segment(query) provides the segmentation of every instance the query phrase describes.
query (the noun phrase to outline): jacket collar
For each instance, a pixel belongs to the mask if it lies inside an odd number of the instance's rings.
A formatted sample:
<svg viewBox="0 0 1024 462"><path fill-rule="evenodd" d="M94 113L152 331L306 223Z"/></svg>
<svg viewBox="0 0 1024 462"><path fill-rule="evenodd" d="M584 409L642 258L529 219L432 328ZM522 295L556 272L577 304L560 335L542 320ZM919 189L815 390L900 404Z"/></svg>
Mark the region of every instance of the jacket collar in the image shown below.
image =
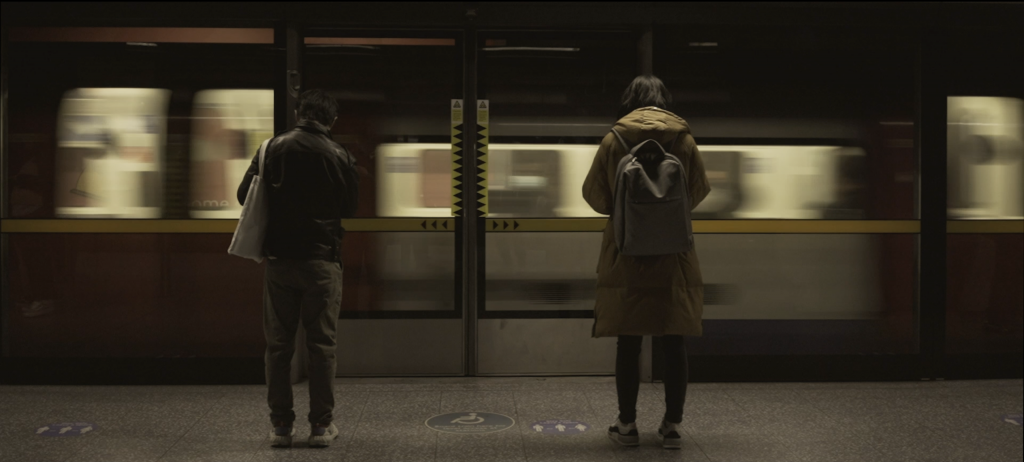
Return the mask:
<svg viewBox="0 0 1024 462"><path fill-rule="evenodd" d="M300 121L296 124L296 128L312 133L319 134L323 135L329 138L332 138L329 128L325 126L314 120L305 119Z"/></svg>

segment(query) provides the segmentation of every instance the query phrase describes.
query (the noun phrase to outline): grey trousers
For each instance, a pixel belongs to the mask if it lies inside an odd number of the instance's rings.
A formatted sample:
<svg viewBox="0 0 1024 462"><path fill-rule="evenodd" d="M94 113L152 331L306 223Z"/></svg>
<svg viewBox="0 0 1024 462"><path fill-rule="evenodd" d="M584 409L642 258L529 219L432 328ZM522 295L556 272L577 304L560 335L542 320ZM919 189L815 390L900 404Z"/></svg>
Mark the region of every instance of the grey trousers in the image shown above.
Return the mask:
<svg viewBox="0 0 1024 462"><path fill-rule="evenodd" d="M291 361L294 353L296 334L300 321L306 332L306 345L309 355L309 386L310 402L308 419L311 424L326 424L332 422L334 405L333 384L336 368L336 331L342 296L342 269L340 263L316 260L296 260L268 259L265 274L264 307L264 329L267 346L265 360L271 423L293 424L295 418L291 380Z"/></svg>

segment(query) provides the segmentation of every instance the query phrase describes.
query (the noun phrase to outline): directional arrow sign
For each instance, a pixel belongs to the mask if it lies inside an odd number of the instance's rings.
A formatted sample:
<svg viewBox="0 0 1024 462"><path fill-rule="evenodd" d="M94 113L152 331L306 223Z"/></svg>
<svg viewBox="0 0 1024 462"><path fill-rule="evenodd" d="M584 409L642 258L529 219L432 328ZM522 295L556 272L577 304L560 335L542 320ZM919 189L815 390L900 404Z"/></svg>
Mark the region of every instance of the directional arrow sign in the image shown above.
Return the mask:
<svg viewBox="0 0 1024 462"><path fill-rule="evenodd" d="M573 420L559 419L550 419L536 422L530 426L538 433L553 435L571 435L584 432L590 428L586 423Z"/></svg>
<svg viewBox="0 0 1024 462"><path fill-rule="evenodd" d="M98 429L95 424L84 422L62 422L60 423L52 423L38 428L35 432L36 435L52 437L74 437L83 435L87 433L93 432Z"/></svg>

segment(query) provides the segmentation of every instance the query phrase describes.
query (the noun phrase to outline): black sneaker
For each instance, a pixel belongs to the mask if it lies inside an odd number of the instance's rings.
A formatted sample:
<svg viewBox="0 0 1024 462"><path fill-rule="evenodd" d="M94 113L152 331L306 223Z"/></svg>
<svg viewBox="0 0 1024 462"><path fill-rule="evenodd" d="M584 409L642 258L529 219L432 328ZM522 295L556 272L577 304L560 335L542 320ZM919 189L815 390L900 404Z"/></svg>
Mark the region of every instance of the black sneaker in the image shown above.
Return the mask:
<svg viewBox="0 0 1024 462"><path fill-rule="evenodd" d="M682 445L682 441L681 434L682 434L681 423L670 423L667 421L663 421L658 430L659 440L662 442L663 448L670 449L681 449Z"/></svg>
<svg viewBox="0 0 1024 462"><path fill-rule="evenodd" d="M608 435L610 439L624 446L639 446L639 438L637 429L635 422L627 424L623 423L617 419L615 424L609 427L608 431Z"/></svg>

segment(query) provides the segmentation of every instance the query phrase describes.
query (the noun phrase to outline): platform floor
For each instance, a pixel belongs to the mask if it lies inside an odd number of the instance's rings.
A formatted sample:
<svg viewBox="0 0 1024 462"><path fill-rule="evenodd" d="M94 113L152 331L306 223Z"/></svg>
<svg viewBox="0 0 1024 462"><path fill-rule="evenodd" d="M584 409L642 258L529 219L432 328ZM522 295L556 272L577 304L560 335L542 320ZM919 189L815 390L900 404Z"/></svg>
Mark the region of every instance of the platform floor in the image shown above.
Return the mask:
<svg viewBox="0 0 1024 462"><path fill-rule="evenodd" d="M463 461L467 462L504 461L786 461L1022 461L1022 427L1005 421L1004 416L1022 413L1022 380L902 383L826 383L692 384L685 408L683 450L662 450L654 434L664 408L661 384L642 385L638 417L642 446L634 448L619 447L605 436L606 427L616 418L616 398L613 378L338 379L336 383L336 423L342 433L329 449L306 448L307 388L296 384L297 439L293 449L269 448L264 386L80 386L72 387L0 386L0 462L292 461ZM465 411L497 412L516 419L514 426L499 432L474 435L443 433L428 428L424 422L433 415ZM551 418L585 422L593 428L573 435L537 433L533 423ZM64 423L90 423L94 429L73 437L86 427L76 425L63 436L44 436L56 429L40 431L45 425Z"/></svg>

